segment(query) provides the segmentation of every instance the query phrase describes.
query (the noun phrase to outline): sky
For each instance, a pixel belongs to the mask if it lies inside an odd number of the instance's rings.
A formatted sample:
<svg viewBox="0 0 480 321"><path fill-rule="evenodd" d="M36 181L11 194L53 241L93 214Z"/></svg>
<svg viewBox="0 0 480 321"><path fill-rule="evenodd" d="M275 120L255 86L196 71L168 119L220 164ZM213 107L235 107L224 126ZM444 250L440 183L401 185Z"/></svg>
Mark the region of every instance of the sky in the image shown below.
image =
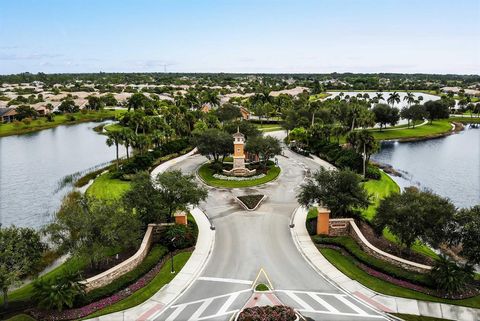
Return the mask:
<svg viewBox="0 0 480 321"><path fill-rule="evenodd" d="M0 74L27 72L63 73L74 72L198 72L285 73L374 72L480 74L480 0L228 0L0 0Z"/></svg>

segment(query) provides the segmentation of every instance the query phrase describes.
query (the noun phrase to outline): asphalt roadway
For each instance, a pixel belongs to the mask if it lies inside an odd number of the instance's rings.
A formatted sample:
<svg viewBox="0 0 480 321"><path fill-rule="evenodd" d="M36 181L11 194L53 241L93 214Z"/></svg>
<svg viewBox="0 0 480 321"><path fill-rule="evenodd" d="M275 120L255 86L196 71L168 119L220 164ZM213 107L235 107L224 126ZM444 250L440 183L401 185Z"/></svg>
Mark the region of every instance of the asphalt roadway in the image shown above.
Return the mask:
<svg viewBox="0 0 480 321"><path fill-rule="evenodd" d="M282 171L277 180L258 187L239 189L221 189L209 187L209 195L206 201L200 204L200 208L208 215L215 227L216 233L214 249L206 266L199 278L174 302L151 319L158 320L228 320L253 297L252 285L262 268L265 273L260 273L259 281L266 283L271 282L275 295L283 304L291 306L314 320L383 320L383 316L336 287L313 269L297 249L291 235L289 224L294 210L299 206L296 200L296 195L300 186L304 180L307 169L314 171L319 169L319 165L310 159L294 153L284 148L284 156L277 156ZM257 210L250 212L245 210L235 201L233 197L248 194L263 194L267 197ZM172 167L186 173L196 173L197 168L207 160L204 156L195 155Z"/></svg>

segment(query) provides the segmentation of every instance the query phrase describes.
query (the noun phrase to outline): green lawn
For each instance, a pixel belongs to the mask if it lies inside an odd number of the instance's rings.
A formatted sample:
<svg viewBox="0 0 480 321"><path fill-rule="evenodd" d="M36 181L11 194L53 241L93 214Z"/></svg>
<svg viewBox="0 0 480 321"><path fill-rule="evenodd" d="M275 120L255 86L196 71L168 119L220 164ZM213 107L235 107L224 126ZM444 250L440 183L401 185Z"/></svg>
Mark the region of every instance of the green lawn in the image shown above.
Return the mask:
<svg viewBox="0 0 480 321"><path fill-rule="evenodd" d="M62 274L67 269L69 269L77 271L83 268L87 264L81 260L77 258L70 258L63 264L59 266L51 271L40 277L42 279L50 279L58 276ZM24 286L9 293L8 298L9 302L18 301L24 301L30 299L33 290L33 286L31 283ZM0 304L3 304L3 295L0 298Z"/></svg>
<svg viewBox="0 0 480 321"><path fill-rule="evenodd" d="M432 124L428 124L421 126L413 128L404 128L396 130L383 130L385 131L372 130L373 136L378 140L406 139L411 138L416 138L433 136L448 132L450 131L452 127L449 119L443 120L435 120Z"/></svg>
<svg viewBox="0 0 480 321"><path fill-rule="evenodd" d="M399 193L400 189L398 185L386 174L381 170L381 180L370 180L364 183L362 183L364 188L366 189L368 193L371 197L371 205L366 209L362 211L362 216L370 222L376 214L376 210L380 202L380 200L384 198L393 193Z"/></svg>
<svg viewBox="0 0 480 321"><path fill-rule="evenodd" d="M20 314L5 320L8 321L34 321L36 320L28 315L24 314Z"/></svg>
<svg viewBox="0 0 480 321"><path fill-rule="evenodd" d="M372 204L366 209L362 211L362 216L369 221L373 219L375 215L381 199L385 198L392 193L399 193L400 189L398 185L387 174L382 171L380 180L370 180L362 184L368 193L371 197ZM412 247L414 251L432 258L437 260L438 255L431 249L427 246L417 241ZM386 229L383 233L383 236L388 240L394 243L400 243L397 239L391 232Z"/></svg>
<svg viewBox="0 0 480 321"><path fill-rule="evenodd" d="M313 95L310 95L309 97L309 101L315 101L321 99L327 98L328 97L332 95L329 93L324 92L322 93L317 94Z"/></svg>
<svg viewBox="0 0 480 321"><path fill-rule="evenodd" d="M48 122L45 117L40 117L36 120L33 120L28 126L22 122L17 126L13 123L0 124L0 137L12 135L23 134L36 131L54 127L61 125L68 125L82 122L95 121L114 118L124 113L124 110L112 110L106 109L98 112L92 111L85 113L80 112L72 114L76 119L73 121L69 121L67 115L54 115L54 122Z"/></svg>
<svg viewBox="0 0 480 321"><path fill-rule="evenodd" d="M124 128L123 126L117 123L113 124L111 124L104 126L104 129L108 132L120 131L121 130Z"/></svg>
<svg viewBox="0 0 480 321"><path fill-rule="evenodd" d="M331 263L339 269L343 273L352 279L356 280L367 287L377 292L389 295L407 298L451 304L479 308L480 306L480 295L472 298L457 300L452 300L435 297L419 292L398 286L371 276L356 266L352 259L342 255L339 251L332 249L325 248L319 250L327 259Z"/></svg>
<svg viewBox="0 0 480 321"><path fill-rule="evenodd" d="M155 278L146 286L132 294L132 295L110 306L96 312L85 318L86 319L92 318L111 313L127 309L139 305L151 297L163 287L163 286L171 281L183 267L186 263L191 255L191 252L183 252L174 256L174 266L177 273L173 274L170 273L171 266L170 265L170 261L167 261Z"/></svg>
<svg viewBox="0 0 480 321"><path fill-rule="evenodd" d="M279 167L274 167L270 169L265 177L260 178L251 180L241 181L230 181L218 179L213 177L213 172L209 167L208 163L201 166L198 171L199 175L206 184L216 187L237 188L250 187L255 186L269 182L278 177L281 171Z"/></svg>
<svg viewBox="0 0 480 321"><path fill-rule="evenodd" d="M130 187L130 182L111 178L112 174L110 172L99 176L95 179L92 185L87 189L86 194L89 196L93 196L100 199L117 199L121 197Z"/></svg>
<svg viewBox="0 0 480 321"><path fill-rule="evenodd" d="M267 132L283 130L282 126L279 124L255 124L258 129L263 132Z"/></svg>

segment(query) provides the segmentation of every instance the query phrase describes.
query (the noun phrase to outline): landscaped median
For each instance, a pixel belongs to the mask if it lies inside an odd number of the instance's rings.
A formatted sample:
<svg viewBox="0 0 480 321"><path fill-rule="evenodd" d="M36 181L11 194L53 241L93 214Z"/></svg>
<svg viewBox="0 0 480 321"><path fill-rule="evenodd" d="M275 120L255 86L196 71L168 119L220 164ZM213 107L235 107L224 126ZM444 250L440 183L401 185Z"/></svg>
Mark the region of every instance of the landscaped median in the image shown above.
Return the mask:
<svg viewBox="0 0 480 321"><path fill-rule="evenodd" d="M199 176L205 184L216 187L225 188L239 188L250 187L259 185L264 184L273 180L277 178L280 173L280 167L273 165L273 163L270 163L266 174L250 177L239 177L217 178L214 175L216 174L210 163L201 165L197 172Z"/></svg>

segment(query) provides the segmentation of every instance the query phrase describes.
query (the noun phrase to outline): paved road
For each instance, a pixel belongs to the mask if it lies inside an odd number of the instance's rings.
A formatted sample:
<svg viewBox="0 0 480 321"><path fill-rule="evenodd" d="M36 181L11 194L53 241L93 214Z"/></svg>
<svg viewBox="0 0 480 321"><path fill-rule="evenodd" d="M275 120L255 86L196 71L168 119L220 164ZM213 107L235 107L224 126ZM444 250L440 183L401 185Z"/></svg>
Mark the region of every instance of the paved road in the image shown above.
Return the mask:
<svg viewBox="0 0 480 321"><path fill-rule="evenodd" d="M256 188L238 189L221 189L209 188L209 197L200 207L208 214L216 228L215 246L208 264L201 275L181 297L151 318L155 320L229 320L234 313L243 307L252 295L251 287L260 269L264 269L274 288L275 294L282 303L293 307L315 320L378 320L384 318L379 314L338 289L317 273L299 253L292 239L289 228L291 216L298 205L295 198L299 185L303 182L307 168L318 169L318 165L310 160L284 149L285 156L278 157L282 172L277 180ZM268 196L255 212L244 211L234 200L234 196L260 193ZM206 159L202 156L196 155L172 167L192 174Z"/></svg>

